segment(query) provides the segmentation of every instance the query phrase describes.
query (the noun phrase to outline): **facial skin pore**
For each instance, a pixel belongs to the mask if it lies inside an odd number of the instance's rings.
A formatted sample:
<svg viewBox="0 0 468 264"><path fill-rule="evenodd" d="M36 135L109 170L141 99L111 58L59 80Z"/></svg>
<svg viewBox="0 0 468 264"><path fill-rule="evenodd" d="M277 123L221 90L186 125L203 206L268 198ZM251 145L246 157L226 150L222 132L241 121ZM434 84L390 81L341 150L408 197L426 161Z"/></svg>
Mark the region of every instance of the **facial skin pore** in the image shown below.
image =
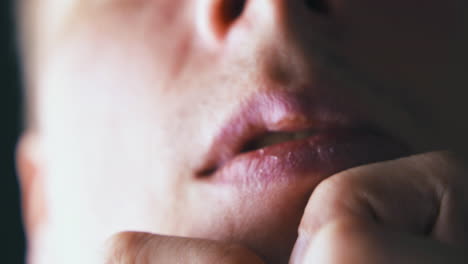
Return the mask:
<svg viewBox="0 0 468 264"><path fill-rule="evenodd" d="M459 119L466 109L465 95L468 39L467 6L465 0L426 1L390 0L329 0L325 11L311 7L301 0L248 0L237 10L228 0L42 0L38 5L24 5L29 43L25 47L30 123L26 132L35 142L30 144L41 160L34 160L34 180L40 182L40 192L46 213L37 215L29 221L40 223L30 228L30 259L38 263L71 263L67 255L96 256L108 236L123 231L139 231L167 235L204 238L242 243L271 263L286 263L292 250L303 211L315 185L294 183L262 185L258 189L213 185L196 177L222 127L258 94L284 94L293 98L308 95L314 103L323 103L371 122L408 145L414 154L442 148L461 151L467 148L468 125ZM289 120L288 111L280 113L280 121Z"/></svg>

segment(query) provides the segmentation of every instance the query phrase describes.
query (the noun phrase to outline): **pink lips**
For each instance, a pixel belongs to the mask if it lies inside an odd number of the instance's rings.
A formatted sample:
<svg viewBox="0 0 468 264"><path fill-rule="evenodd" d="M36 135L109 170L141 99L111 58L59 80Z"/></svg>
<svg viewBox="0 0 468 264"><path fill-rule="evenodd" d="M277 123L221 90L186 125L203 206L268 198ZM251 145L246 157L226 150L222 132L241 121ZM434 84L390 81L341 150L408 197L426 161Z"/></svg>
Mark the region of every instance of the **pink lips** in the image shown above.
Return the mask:
<svg viewBox="0 0 468 264"><path fill-rule="evenodd" d="M326 104L326 98L319 100L303 95L276 92L275 94L259 94L243 107L239 113L221 130L216 138L208 155L207 162L198 175L216 183L226 183L245 186L261 184L265 185L283 182L288 183L303 178L311 180L316 184L330 175L349 168L370 163L398 158L410 154L407 146L401 142L378 131L375 125L365 121L364 116L351 107ZM272 132L297 132L300 131L314 131L310 136L302 139L291 140L261 147L247 152L243 152L247 144L256 138L260 138Z"/></svg>
<svg viewBox="0 0 468 264"><path fill-rule="evenodd" d="M277 144L251 152L238 155L219 168L212 176L215 181L225 183L236 183L244 185L251 183L258 183L269 184L277 182L289 182L298 178L307 177L317 182L333 174L348 168L370 163L398 158L408 153L404 146L383 136L364 130L339 130L337 131L327 131L317 134L305 139Z"/></svg>

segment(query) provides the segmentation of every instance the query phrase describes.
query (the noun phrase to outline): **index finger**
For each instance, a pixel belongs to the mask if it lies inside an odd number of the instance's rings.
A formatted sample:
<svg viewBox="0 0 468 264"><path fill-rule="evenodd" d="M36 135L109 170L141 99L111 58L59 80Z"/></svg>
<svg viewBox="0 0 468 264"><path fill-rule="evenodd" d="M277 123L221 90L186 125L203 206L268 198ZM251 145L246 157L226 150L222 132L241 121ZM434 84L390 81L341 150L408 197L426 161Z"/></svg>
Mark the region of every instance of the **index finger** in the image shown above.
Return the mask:
<svg viewBox="0 0 468 264"><path fill-rule="evenodd" d="M316 189L312 195L307 206L299 228L299 237L295 247L293 256L297 256L301 250L300 245L302 240L312 241L319 230L334 222L349 222L356 226L369 226L378 225L396 231L423 236L428 236L445 243L461 245L467 245L468 231L465 224L468 219L468 202L463 191L468 186L462 165L448 152L433 152L396 160L359 167L339 173L322 182Z"/></svg>

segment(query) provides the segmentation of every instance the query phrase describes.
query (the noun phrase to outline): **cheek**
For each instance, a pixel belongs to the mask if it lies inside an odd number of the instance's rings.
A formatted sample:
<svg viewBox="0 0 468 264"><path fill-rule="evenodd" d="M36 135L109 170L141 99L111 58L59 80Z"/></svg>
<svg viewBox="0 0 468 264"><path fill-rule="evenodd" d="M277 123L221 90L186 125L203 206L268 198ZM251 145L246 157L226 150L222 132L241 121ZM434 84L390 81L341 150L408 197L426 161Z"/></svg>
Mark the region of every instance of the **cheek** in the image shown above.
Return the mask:
<svg viewBox="0 0 468 264"><path fill-rule="evenodd" d="M75 212L82 214L87 211L97 215L111 213L99 209L112 208L114 203L135 213L139 209L131 208L133 203L143 205L151 186L161 189L162 194L165 189L171 189L169 182L163 182L164 178L153 176L166 175L164 167L158 166L157 161L163 162L166 153L161 153L163 132L160 128L165 121L155 108L156 101L149 99L156 97L154 92L141 86L141 79L127 71L118 71L119 67L111 66L106 68L104 64L95 67L91 66L79 70L75 68L87 65L75 63L70 56L62 55L56 62L46 65L47 71L43 76L41 87L45 89L39 100L41 130L48 153L52 176L60 188L52 188L63 193L50 201L60 201L69 198L76 207L88 210ZM102 70L110 67L116 71ZM122 80L121 75L129 77Z"/></svg>
<svg viewBox="0 0 468 264"><path fill-rule="evenodd" d="M184 203L185 186L180 184L183 174L179 173L185 159L179 155L180 150L169 147L171 135L179 133L173 115L176 98L168 96L164 88L169 75L164 69L172 61L167 57L171 47L159 39L167 38L162 30L158 36L148 36L151 23L138 21L114 14L97 21L88 21L95 26L88 26L86 21L70 30L44 52L44 62L41 66L36 83L41 89L37 99L37 110L42 138L46 151L50 189L49 198L56 222L65 224L54 228L62 230L55 233L71 235L70 224L89 228L97 240L119 230L170 230L173 223L164 222L164 219L178 219L172 216L177 208ZM72 234L85 239L92 239L89 234ZM169 217L163 219L161 214Z"/></svg>
<svg viewBox="0 0 468 264"><path fill-rule="evenodd" d="M175 131L174 114L177 110L176 103L184 100L183 91L177 93L169 93L173 79L171 73L175 61L180 61L177 45L170 45L169 40L177 43L186 38L184 20L180 17L171 17L165 13L174 14L174 5L166 1L115 1L105 6L109 9L95 7L85 16L76 20L65 30L54 39L54 43L43 52L45 61L39 70L38 86L48 91L40 93L38 109L45 122L39 122L47 128L53 127L59 131L65 125L59 121L64 119L72 127L82 130L90 129L89 134L93 135L93 130L102 129L103 136L108 131L114 131L113 135L109 135L108 140L112 140L114 136L127 138L124 142L133 139L152 139L157 146L167 144L160 139Z"/></svg>

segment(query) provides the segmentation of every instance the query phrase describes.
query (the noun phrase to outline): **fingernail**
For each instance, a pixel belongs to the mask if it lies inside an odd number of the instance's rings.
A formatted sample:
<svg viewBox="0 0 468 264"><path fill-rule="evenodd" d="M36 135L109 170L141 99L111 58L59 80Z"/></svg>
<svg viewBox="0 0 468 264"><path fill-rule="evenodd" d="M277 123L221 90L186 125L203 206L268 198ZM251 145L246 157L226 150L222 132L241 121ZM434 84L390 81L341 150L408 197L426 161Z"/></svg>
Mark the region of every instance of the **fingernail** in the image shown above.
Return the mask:
<svg viewBox="0 0 468 264"><path fill-rule="evenodd" d="M300 232L300 233L297 239L290 258L289 264L302 264L306 253L308 248L310 244L310 237L307 233Z"/></svg>

